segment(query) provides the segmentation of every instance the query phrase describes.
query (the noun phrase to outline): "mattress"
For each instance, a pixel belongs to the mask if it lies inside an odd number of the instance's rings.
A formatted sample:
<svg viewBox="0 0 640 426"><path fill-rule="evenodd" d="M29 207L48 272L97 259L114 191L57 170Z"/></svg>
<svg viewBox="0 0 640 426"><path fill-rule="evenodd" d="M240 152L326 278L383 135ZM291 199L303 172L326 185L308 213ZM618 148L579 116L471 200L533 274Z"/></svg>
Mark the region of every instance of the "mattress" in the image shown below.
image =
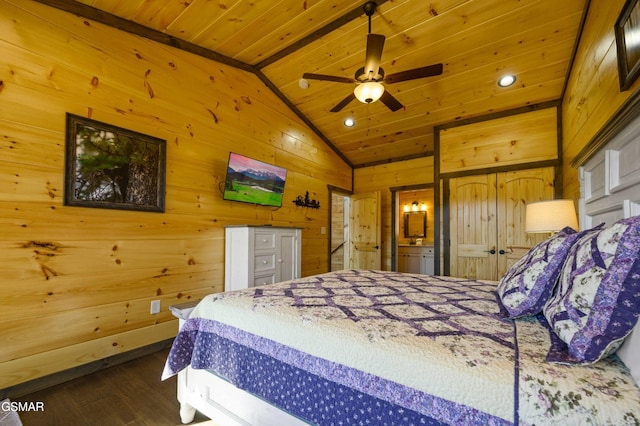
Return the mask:
<svg viewBox="0 0 640 426"><path fill-rule="evenodd" d="M312 424L439 424L492 425L564 423L569 424L640 424L640 392L623 363L615 355L590 366L564 365L545 362L549 350L562 350L561 345L541 316L512 320L506 319L497 300L496 282L369 270L344 270L234 292L210 294L198 304L176 337L165 366L164 379L188 367L211 370L231 383Z"/></svg>

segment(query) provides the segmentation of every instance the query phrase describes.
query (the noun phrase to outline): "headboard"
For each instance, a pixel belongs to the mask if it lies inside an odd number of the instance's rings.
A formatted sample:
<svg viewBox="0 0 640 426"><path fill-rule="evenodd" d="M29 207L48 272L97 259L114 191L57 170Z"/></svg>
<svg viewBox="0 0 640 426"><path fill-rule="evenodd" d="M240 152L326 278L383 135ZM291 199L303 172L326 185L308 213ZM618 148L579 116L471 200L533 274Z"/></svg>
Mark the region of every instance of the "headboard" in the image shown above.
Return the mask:
<svg viewBox="0 0 640 426"><path fill-rule="evenodd" d="M640 113L618 132L579 167L579 172L581 189L580 206L580 226L581 230L589 229L603 222L610 225L623 218L640 215ZM617 353L620 358L629 368L636 382L640 387L640 321L638 321L631 334L626 338L624 343Z"/></svg>
<svg viewBox="0 0 640 426"><path fill-rule="evenodd" d="M589 229L603 222L610 225L618 220L626 217L640 215L640 115L619 132L583 164L579 168L581 195L579 208L580 214L580 229Z"/></svg>

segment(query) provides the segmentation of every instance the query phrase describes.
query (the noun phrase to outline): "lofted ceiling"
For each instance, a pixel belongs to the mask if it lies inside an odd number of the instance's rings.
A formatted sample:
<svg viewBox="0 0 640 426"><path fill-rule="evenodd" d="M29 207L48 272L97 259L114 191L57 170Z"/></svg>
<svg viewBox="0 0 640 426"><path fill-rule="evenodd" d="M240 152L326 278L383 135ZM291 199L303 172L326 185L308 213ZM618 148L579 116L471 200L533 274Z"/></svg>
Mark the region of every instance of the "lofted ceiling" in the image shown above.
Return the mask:
<svg viewBox="0 0 640 426"><path fill-rule="evenodd" d="M305 72L353 78L356 70L364 65L368 24L361 0L37 0L44 3L174 45L256 73L271 89L349 164L356 167L432 155L434 126L561 98L584 12L589 0L377 0L378 7L371 19L371 32L386 36L381 65L386 75L438 63L444 64L442 75L385 85L386 89L404 106L393 113L380 101L368 104L354 100L337 113L329 111L352 92L355 84L326 81L308 80L309 88L300 88L299 81ZM515 85L504 89L497 86L497 79L508 72L518 76ZM355 120L355 127L347 128L342 121L349 117Z"/></svg>

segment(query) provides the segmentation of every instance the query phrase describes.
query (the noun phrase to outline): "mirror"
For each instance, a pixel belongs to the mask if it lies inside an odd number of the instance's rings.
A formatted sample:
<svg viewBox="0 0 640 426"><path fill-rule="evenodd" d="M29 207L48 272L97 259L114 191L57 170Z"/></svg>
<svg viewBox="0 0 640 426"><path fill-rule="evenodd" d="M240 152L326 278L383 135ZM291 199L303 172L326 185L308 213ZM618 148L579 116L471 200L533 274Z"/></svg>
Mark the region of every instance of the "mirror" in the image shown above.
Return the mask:
<svg viewBox="0 0 640 426"><path fill-rule="evenodd" d="M405 238L422 238L426 237L426 230L427 216L425 211L418 211L414 212L408 212L404 213L404 228Z"/></svg>

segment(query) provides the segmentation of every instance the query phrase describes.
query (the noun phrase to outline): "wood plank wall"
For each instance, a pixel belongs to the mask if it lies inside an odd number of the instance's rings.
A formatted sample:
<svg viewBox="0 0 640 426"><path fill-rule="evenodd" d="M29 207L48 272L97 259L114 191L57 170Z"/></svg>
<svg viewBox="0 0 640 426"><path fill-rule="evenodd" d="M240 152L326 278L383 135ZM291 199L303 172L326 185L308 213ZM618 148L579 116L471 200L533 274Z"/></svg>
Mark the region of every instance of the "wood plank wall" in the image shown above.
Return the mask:
<svg viewBox="0 0 640 426"><path fill-rule="evenodd" d="M624 5L625 0L591 0L585 25L571 72L562 106L563 140L563 181L564 197L579 200L580 189L577 169L571 167L570 163L633 93L640 89L640 78L627 90L620 93L617 66L617 55L614 30L614 25Z"/></svg>
<svg viewBox="0 0 640 426"><path fill-rule="evenodd" d="M381 246L382 270L392 270L392 255L393 251L392 236L396 231L392 218L392 201L390 188L433 183L434 176L433 161L433 155L421 158L354 169L354 193L361 193L375 191L381 191L382 229L382 242Z"/></svg>
<svg viewBox="0 0 640 426"><path fill-rule="evenodd" d="M162 45L32 2L7 0L0 2L0 265L0 389L172 337L178 327L167 306L223 290L225 224L267 224L303 227L302 275L328 271L328 236L320 230L328 227L327 207L308 209L294 206L292 200L308 191L313 199L328 200L328 184L349 190L352 186L352 170L252 74ZM67 111L167 140L166 213L153 213L63 206L65 115ZM220 190L230 150L289 169L282 209L223 201ZM160 315L149 315L150 301L158 299L163 303Z"/></svg>
<svg viewBox="0 0 640 426"><path fill-rule="evenodd" d="M440 174L489 169L493 167L514 165L534 162L556 160L558 156L558 143L557 108L551 107L538 110L500 117L484 121L478 121L464 125L452 127L445 127L440 132L439 142L440 146Z"/></svg>

